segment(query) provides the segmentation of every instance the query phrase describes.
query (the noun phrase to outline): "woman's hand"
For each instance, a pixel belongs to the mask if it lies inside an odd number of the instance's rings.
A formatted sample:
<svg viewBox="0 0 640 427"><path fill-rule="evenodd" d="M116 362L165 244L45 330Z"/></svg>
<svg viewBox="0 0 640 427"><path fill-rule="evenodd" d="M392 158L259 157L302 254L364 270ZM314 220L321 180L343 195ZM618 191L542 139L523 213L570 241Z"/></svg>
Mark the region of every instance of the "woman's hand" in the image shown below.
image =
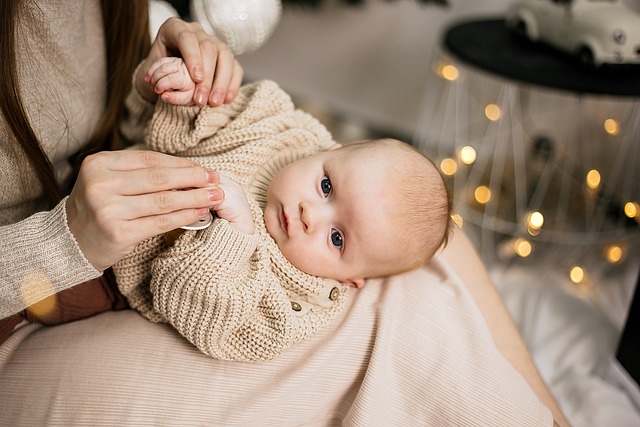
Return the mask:
<svg viewBox="0 0 640 427"><path fill-rule="evenodd" d="M221 177L217 172L204 168L192 161L156 152L135 150L126 150L113 152L103 152L87 157L82 164L77 181L67 201L67 219L69 227L85 256L97 270L102 271L114 264L133 249L137 243L145 239L194 222L206 216L210 208L214 208L223 201L224 194L218 186Z"/></svg>
<svg viewBox="0 0 640 427"><path fill-rule="evenodd" d="M229 48L220 40L204 31L198 22L186 22L176 18L169 18L160 28L149 54L143 63L135 77L136 87L143 97L154 103L157 96L161 95L165 101L172 103L174 94L170 91L159 93L155 92L149 83L151 79L150 67L163 57L179 57L183 59L192 80L196 85L193 97L193 102L200 106L207 104L214 106L232 102L237 94L244 75L244 71Z"/></svg>

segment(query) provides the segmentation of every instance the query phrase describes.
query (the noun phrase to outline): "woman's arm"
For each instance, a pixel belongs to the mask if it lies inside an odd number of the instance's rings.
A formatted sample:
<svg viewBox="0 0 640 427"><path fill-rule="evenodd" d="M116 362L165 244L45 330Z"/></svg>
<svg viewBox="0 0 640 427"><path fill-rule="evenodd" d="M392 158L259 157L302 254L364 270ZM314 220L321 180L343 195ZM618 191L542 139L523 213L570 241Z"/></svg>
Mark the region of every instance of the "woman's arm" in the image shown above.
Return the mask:
<svg viewBox="0 0 640 427"><path fill-rule="evenodd" d="M463 283L476 303L487 323L497 347L509 362L518 370L541 400L552 412L556 425L563 427L571 426L561 411L539 373L528 350L499 293L491 281L482 262L468 238L462 230L456 228L452 238L440 256L450 264Z"/></svg>

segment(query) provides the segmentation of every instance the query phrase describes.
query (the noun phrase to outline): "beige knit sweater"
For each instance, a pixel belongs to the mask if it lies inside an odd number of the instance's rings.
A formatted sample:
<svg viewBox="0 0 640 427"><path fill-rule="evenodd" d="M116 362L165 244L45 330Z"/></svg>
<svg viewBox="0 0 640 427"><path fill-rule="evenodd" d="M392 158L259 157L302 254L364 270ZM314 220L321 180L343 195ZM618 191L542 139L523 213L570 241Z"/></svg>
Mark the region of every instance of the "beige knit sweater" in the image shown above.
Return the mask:
<svg viewBox="0 0 640 427"><path fill-rule="evenodd" d="M16 62L20 92L27 116L36 136L50 159L59 182L64 183L71 174L70 157L88 142L103 114L106 97L106 58L100 0L45 0L19 2L16 24ZM65 205L66 198L51 210L47 210L43 190L4 117L0 113L0 319L11 315L48 296L100 275L84 256L67 226ZM130 121L122 129L128 138L140 134L154 109L132 90L127 100Z"/></svg>
<svg viewBox="0 0 640 427"><path fill-rule="evenodd" d="M262 215L269 183L280 168L297 159L329 148L335 143L325 128L313 117L295 108L289 96L273 82L264 81L242 87L234 103L217 108L177 107L159 102L146 134L147 148L188 157L223 173L243 186L247 192L256 227L255 235L245 234L219 218L206 230L184 232L172 246L168 247L163 236L157 236L143 242L129 255L113 267L120 289L131 305L152 321L169 323L204 353L219 359L250 361L271 359L287 348L311 336L329 324L346 304L349 287L336 281L307 275L296 268L285 259L266 230Z"/></svg>

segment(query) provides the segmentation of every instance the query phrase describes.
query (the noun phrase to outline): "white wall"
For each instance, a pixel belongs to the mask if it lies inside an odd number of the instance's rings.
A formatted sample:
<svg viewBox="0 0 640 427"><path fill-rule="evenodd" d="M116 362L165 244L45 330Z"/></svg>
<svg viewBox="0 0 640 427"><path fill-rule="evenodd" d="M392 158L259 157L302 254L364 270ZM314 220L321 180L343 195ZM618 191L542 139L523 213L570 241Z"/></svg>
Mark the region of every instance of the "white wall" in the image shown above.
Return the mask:
<svg viewBox="0 0 640 427"><path fill-rule="evenodd" d="M370 0L361 8L346 6L335 0L327 0L320 11L285 8L281 21L270 40L256 52L244 55L240 59L250 79L272 78L292 94L320 102L350 116L405 135L413 135L419 117L425 91L432 49L438 45L440 32L449 21L471 17L496 16L501 14L509 0L449 0L450 7L423 6L416 0Z"/></svg>

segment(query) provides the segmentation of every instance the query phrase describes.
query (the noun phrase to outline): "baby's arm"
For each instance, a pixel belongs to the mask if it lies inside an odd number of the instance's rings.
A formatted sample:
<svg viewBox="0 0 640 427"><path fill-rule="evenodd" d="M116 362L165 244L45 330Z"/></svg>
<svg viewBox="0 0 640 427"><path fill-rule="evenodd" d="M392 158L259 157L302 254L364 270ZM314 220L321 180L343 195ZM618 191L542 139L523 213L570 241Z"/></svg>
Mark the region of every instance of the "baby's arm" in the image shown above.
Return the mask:
<svg viewBox="0 0 640 427"><path fill-rule="evenodd" d="M157 61L150 67L148 75L151 76L148 82L155 93L158 94L163 101L171 104L187 106L194 105L193 100L194 92L196 84L192 80L184 62L181 58L173 57L163 57Z"/></svg>
<svg viewBox="0 0 640 427"><path fill-rule="evenodd" d="M223 202L213 208L219 218L227 220L233 226L239 230L249 234L254 234L254 226L252 214L246 194L243 188L236 182L220 174L220 182L219 186L223 190L224 194Z"/></svg>

